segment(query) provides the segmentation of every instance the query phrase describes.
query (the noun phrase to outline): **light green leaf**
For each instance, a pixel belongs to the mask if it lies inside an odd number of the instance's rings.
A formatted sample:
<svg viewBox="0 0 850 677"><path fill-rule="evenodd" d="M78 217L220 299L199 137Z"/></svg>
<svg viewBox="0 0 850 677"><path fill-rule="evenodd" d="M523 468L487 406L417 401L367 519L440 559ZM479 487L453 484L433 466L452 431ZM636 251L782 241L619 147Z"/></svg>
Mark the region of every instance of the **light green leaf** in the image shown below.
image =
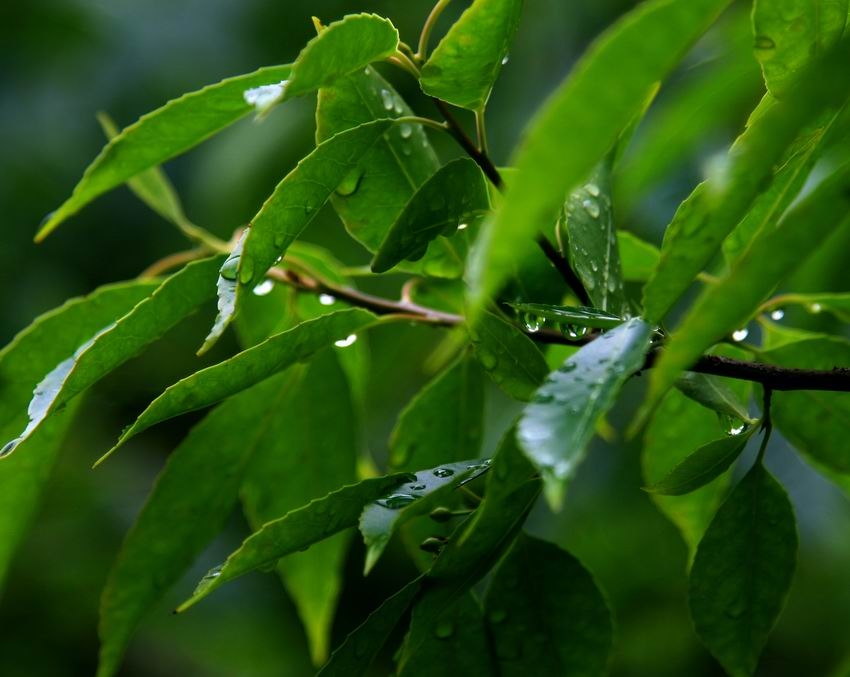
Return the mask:
<svg viewBox="0 0 850 677"><path fill-rule="evenodd" d="M620 389L630 376L643 367L646 354L650 346L651 327L641 319L634 318L581 348L556 371L551 373L524 410L518 426L518 441L525 454L539 470L544 482L544 493L552 509L559 509L562 504L566 487L584 456L586 448L594 434L596 423L612 406Z"/></svg>
<svg viewBox="0 0 850 677"><path fill-rule="evenodd" d="M386 272L405 259L417 260L423 256L430 242L441 235L447 238L453 235L470 221L486 214L489 209L488 189L483 174L475 162L467 158L461 158L445 164L435 174L419 187L386 235L371 264L372 270L377 273Z"/></svg>
<svg viewBox="0 0 850 677"><path fill-rule="evenodd" d="M170 277L147 298L125 315L103 328L76 349L72 355L55 366L36 386L28 408L29 421L13 447L4 449L7 454L34 433L45 420L74 397L122 364L138 354L148 345L159 338L203 303L213 297L213 284L222 256L192 263Z"/></svg>
<svg viewBox="0 0 850 677"><path fill-rule="evenodd" d="M262 444L285 391L285 381L279 376L264 382L220 405L198 424L171 455L135 523L127 535L102 593L99 630L101 642L98 677L108 677L115 674L132 635L145 614L186 571L198 555L223 527L237 501L240 483L251 455Z"/></svg>
<svg viewBox="0 0 850 677"><path fill-rule="evenodd" d="M346 378L334 353L326 350L314 358L308 366L291 376L285 392L277 401L271 416L263 420L268 430L264 443L253 457L242 487L241 497L249 523L255 531L270 521L356 479L358 428ZM327 659L331 631L337 600L341 590L341 573L351 533L334 535L304 552L295 553L279 562L277 568L302 620L310 645L314 664L321 665Z"/></svg>
<svg viewBox="0 0 850 677"><path fill-rule="evenodd" d="M396 470L410 470L414 468L433 467L441 462L452 462L467 457L475 457L480 450L483 431L484 399L484 385L480 369L468 355L463 355L425 386L402 411L390 439L389 465Z"/></svg>
<svg viewBox="0 0 850 677"><path fill-rule="evenodd" d="M518 169L494 220L482 230L477 253L471 261L472 303L473 314L481 309L507 276L515 260L524 258L540 228L553 222L566 194L584 180L611 149L623 130L643 107L653 89L677 64L688 49L728 4L730 0L693 0L686 2L650 0L627 14L612 26L593 44L530 126L512 164Z"/></svg>
<svg viewBox="0 0 850 677"><path fill-rule="evenodd" d="M178 612L184 611L225 583L249 572L275 563L281 558L302 550L357 524L364 505L379 498L394 487L410 479L408 474L397 474L388 476L364 480L356 484L346 486L266 524L244 541L239 549L232 553L222 565L211 570L201 581L190 599L179 606Z"/></svg>
<svg viewBox="0 0 850 677"><path fill-rule="evenodd" d="M604 311L621 316L630 311L624 295L622 272L615 228L611 192L611 164L613 159L610 155L593 170L588 182L572 191L565 204L559 225L566 237L566 247L571 267L576 273L594 306Z"/></svg>
<svg viewBox="0 0 850 677"><path fill-rule="evenodd" d="M493 86L504 63L518 27L523 5L523 0L475 0L452 26L421 69L420 84L424 92L457 106L478 111L484 109Z"/></svg>
<svg viewBox="0 0 850 677"><path fill-rule="evenodd" d="M528 326L544 327L547 323L559 328L571 325L575 327L588 328L611 329L624 323L624 318L595 308L581 307L557 306L547 304L529 303L513 303L509 305L523 315Z"/></svg>
<svg viewBox="0 0 850 677"><path fill-rule="evenodd" d="M802 390L790 392L775 392L772 399L773 418L777 427L793 446L805 455L834 472L850 474L850 452L846 443L850 436L850 393L838 393ZM830 370L850 366L850 341L837 337L811 338L788 344L763 352L759 356L760 361L784 367Z"/></svg>
<svg viewBox="0 0 850 677"><path fill-rule="evenodd" d="M544 357L534 343L516 327L492 313L484 312L468 330L476 357L488 376L503 390L513 398L524 401L528 400L545 377L548 371Z"/></svg>
<svg viewBox="0 0 850 677"><path fill-rule="evenodd" d="M699 297L672 336L651 374L650 389L643 411L653 406L683 370L687 369L704 350L747 322L773 288L804 262L807 257L837 228L850 226L850 163L838 170L772 228L760 232L728 273Z"/></svg>
<svg viewBox="0 0 850 677"><path fill-rule="evenodd" d="M485 613L499 665L498 674L508 677L522 677L526 675L567 675L579 677L593 677L606 673L606 665L613 646L613 623L605 598L591 575L575 557L555 545L521 533L496 570L485 597Z"/></svg>
<svg viewBox="0 0 850 677"><path fill-rule="evenodd" d="M684 372L676 382L676 387L689 398L721 414L731 417L742 422L753 422L750 416L745 402L741 401L736 392L732 390L718 377L695 372Z"/></svg>
<svg viewBox="0 0 850 677"><path fill-rule="evenodd" d="M754 53L761 66L768 90L774 97L781 98L792 89L795 77L801 68L813 58L825 52L841 38L848 15L848 0L754 0L752 19L754 36Z"/></svg>
<svg viewBox="0 0 850 677"><path fill-rule="evenodd" d="M736 435L724 437L713 441L699 448L674 467L662 479L644 488L650 492L670 496L679 496L690 493L706 485L725 472L740 455L756 429L753 425Z"/></svg>
<svg viewBox="0 0 850 677"><path fill-rule="evenodd" d="M118 186L143 171L157 166L191 148L249 113L253 109L242 94L251 88L277 83L290 77L290 65L264 68L250 74L230 78L192 93L186 94L143 116L111 140L88 168L69 199L50 215L39 231L36 240L42 240L62 222L102 194Z"/></svg>
<svg viewBox="0 0 850 677"><path fill-rule="evenodd" d="M145 280L102 287L88 296L71 300L62 306L39 317L0 351L0 428L0 440L6 440L19 433L27 423L27 405L38 382L52 368L103 327L130 311L134 306L157 288L159 282ZM60 445L76 409L76 403L71 403L58 415L45 422L21 447L16 454L4 456L5 446L0 451L0 588L13 555L38 506L42 491L50 476Z"/></svg>
<svg viewBox="0 0 850 677"><path fill-rule="evenodd" d="M709 650L732 677L745 677L754 673L762 649L783 605L793 576L798 542L793 508L783 488L758 461L720 508L699 545L690 575L689 594L691 613L697 632Z"/></svg>
<svg viewBox="0 0 850 677"><path fill-rule="evenodd" d="M375 321L375 316L361 309L348 309L305 322L290 330L274 335L265 341L225 361L201 370L171 386L148 406L124 433L116 444L99 462L104 460L132 437L153 425L178 415L203 408L253 385L330 345L336 341L342 340Z"/></svg>
<svg viewBox="0 0 850 677"><path fill-rule="evenodd" d="M822 312L830 313L843 322L850 323L850 293L822 293L800 294L793 293L780 295L769 307L779 309L783 306L796 305L803 306L808 312L816 315Z"/></svg>
<svg viewBox="0 0 850 677"><path fill-rule="evenodd" d="M439 505L462 482L477 472L482 472L490 463L483 460L469 460L463 462L442 464L434 468L418 471L404 484L366 506L360 518L359 525L367 550L364 574L368 574L374 566L394 533L405 523L411 519L426 514Z"/></svg>
<svg viewBox="0 0 850 677"><path fill-rule="evenodd" d="M337 79L364 68L370 63L383 60L396 52L399 39L398 32L389 20L374 14L363 14L347 16L323 28L302 50L293 64L289 80L283 89L283 100L309 93L332 83Z"/></svg>
<svg viewBox="0 0 850 677"><path fill-rule="evenodd" d="M644 282L650 278L658 263L660 252L656 246L642 240L632 233L625 231L617 231L618 248L620 253L623 279L629 282Z"/></svg>

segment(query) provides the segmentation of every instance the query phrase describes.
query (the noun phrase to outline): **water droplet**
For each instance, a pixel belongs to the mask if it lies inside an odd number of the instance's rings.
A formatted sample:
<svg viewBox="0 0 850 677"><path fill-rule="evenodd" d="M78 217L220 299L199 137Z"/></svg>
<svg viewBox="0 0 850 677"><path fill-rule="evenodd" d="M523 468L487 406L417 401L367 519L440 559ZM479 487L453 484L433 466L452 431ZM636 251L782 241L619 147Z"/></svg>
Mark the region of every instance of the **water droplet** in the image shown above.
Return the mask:
<svg viewBox="0 0 850 677"><path fill-rule="evenodd" d="M435 636L440 639L448 639L453 635L454 631L454 623L449 620L444 620L437 624L435 631Z"/></svg>
<svg viewBox="0 0 850 677"><path fill-rule="evenodd" d="M524 325L527 331L531 333L536 333L541 329L543 322L541 318L533 313L525 313L523 320Z"/></svg>
<svg viewBox="0 0 850 677"><path fill-rule="evenodd" d="M567 362L558 368L558 372L563 373L569 373L573 371L577 368L577 364L572 362Z"/></svg>
<svg viewBox="0 0 850 677"><path fill-rule="evenodd" d="M595 183L589 183L585 186L585 190L589 193L588 194L594 197L598 197L600 194L600 189Z"/></svg>
<svg viewBox="0 0 850 677"><path fill-rule="evenodd" d="M567 338L573 340L577 340L582 338L587 335L588 331L587 327L570 324L562 324L560 328L563 335Z"/></svg>
<svg viewBox="0 0 850 677"><path fill-rule="evenodd" d="M407 123L402 123L400 126L400 132L399 130L400 135L403 139L407 139L411 137L413 130L412 126Z"/></svg>
<svg viewBox="0 0 850 677"><path fill-rule="evenodd" d="M394 104L394 111L397 115L401 115L403 112L403 108L400 101L396 100Z"/></svg>
<svg viewBox="0 0 850 677"><path fill-rule="evenodd" d="M813 303L808 306L809 313L810 312L814 314L818 314L823 311L823 306L819 303Z"/></svg>
<svg viewBox="0 0 850 677"><path fill-rule="evenodd" d="M454 471L449 468L438 468L433 470L433 475L439 478L446 478L454 475Z"/></svg>
<svg viewBox="0 0 850 677"><path fill-rule="evenodd" d="M219 272L220 276L224 279L230 281L236 281L237 277L240 256L238 255L234 256L232 255L226 259Z"/></svg>
<svg viewBox="0 0 850 677"><path fill-rule="evenodd" d="M760 36L756 36L754 44L755 49L761 51L767 50L771 50L775 49L775 43L773 39L767 36L761 35Z"/></svg>
<svg viewBox="0 0 850 677"><path fill-rule="evenodd" d="M284 80L279 83L261 86L243 91L243 97L246 103L254 107L258 113L263 113L280 100L283 96L288 80Z"/></svg>
<svg viewBox="0 0 850 677"><path fill-rule="evenodd" d="M734 341L739 342L743 341L747 338L749 333L747 328L744 327L740 329L733 332L732 337Z"/></svg>
<svg viewBox="0 0 850 677"><path fill-rule="evenodd" d="M496 367L498 360L494 354L485 348L478 348L476 352L479 361L485 370L491 370Z"/></svg>
<svg viewBox="0 0 850 677"><path fill-rule="evenodd" d="M610 293L615 292L618 286L618 282L616 278L612 277L609 277L607 283L607 288Z"/></svg>
<svg viewBox="0 0 850 677"><path fill-rule="evenodd" d="M4 445L0 451L0 458L9 455L16 447L20 441L20 438L15 438Z"/></svg>
<svg viewBox="0 0 850 677"><path fill-rule="evenodd" d="M334 345L337 347L344 348L350 346L356 342L357 338L357 334L349 334L345 339L341 339L334 342Z"/></svg>
<svg viewBox="0 0 850 677"><path fill-rule="evenodd" d="M539 404L547 404L551 403L555 399L553 395L548 393L544 393L537 391L532 398L532 402Z"/></svg>
<svg viewBox="0 0 850 677"><path fill-rule="evenodd" d="M497 624L503 622L507 617L507 611L503 609L495 609L489 613L489 619L492 623Z"/></svg>
<svg viewBox="0 0 850 677"><path fill-rule="evenodd" d="M336 302L336 298L329 294L323 293L318 296L319 303L324 306L328 306L332 305Z"/></svg>
<svg viewBox="0 0 850 677"><path fill-rule="evenodd" d="M217 565L211 569L203 576L202 583L216 578L220 576L224 565Z"/></svg>
<svg viewBox="0 0 850 677"><path fill-rule="evenodd" d="M410 494L404 493L394 493L377 500L376 503L386 508L394 510L402 508L414 502L418 498Z"/></svg>
<svg viewBox="0 0 850 677"><path fill-rule="evenodd" d="M412 150L409 144L406 144L402 146L402 152L405 156L409 156L412 154Z"/></svg>
<svg viewBox="0 0 850 677"><path fill-rule="evenodd" d="M266 279L256 286L255 286L253 290L253 294L257 296L264 296L269 294L274 288L274 284L272 280Z"/></svg>
<svg viewBox="0 0 850 677"><path fill-rule="evenodd" d="M502 59L501 61L501 65L505 65L509 62L510 58L509 55L505 55Z"/></svg>
<svg viewBox="0 0 850 677"><path fill-rule="evenodd" d="M392 93L385 89L381 89L381 95L382 99L385 110L390 111L394 110L394 102Z"/></svg>
<svg viewBox="0 0 850 677"><path fill-rule="evenodd" d="M594 272L598 272L599 267L595 260L591 261L591 267L593 271Z"/></svg>
<svg viewBox="0 0 850 677"><path fill-rule="evenodd" d="M411 491L424 491L427 487L427 485L423 484L415 484L410 487Z"/></svg>
<svg viewBox="0 0 850 677"><path fill-rule="evenodd" d="M776 309L770 313L770 318L775 321L779 321L783 319L785 315L784 310L780 309Z"/></svg>
<svg viewBox="0 0 850 677"><path fill-rule="evenodd" d="M598 218L600 214L600 209L598 204L595 200L589 199L585 199L582 201L582 205L587 212L591 218Z"/></svg>
<svg viewBox="0 0 850 677"><path fill-rule="evenodd" d="M452 511L445 507L438 507L431 511L429 515L431 519L437 522L446 522L450 521L453 516Z"/></svg>
<svg viewBox="0 0 850 677"><path fill-rule="evenodd" d="M337 187L335 191L337 195L344 197L354 194L358 189L364 174L363 168L358 167L354 167L342 180Z"/></svg>
<svg viewBox="0 0 850 677"><path fill-rule="evenodd" d="M464 230L468 228L468 224L466 223L459 223L457 227L457 230L460 231Z"/></svg>

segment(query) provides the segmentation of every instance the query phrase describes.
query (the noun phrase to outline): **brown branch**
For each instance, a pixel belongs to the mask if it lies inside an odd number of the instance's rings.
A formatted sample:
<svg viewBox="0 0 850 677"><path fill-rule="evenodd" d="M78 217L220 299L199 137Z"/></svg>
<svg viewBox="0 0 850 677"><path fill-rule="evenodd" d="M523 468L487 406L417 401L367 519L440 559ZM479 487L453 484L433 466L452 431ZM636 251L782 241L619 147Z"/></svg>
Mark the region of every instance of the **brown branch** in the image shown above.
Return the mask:
<svg viewBox="0 0 850 677"><path fill-rule="evenodd" d="M588 306L592 305L589 297L581 281L572 269L568 262L546 237L541 234L537 238L537 243L545 255L560 274L563 279L572 292L576 295L582 305Z"/></svg>
<svg viewBox="0 0 850 677"><path fill-rule="evenodd" d="M479 149L454 116L446 103L436 97L432 97L432 101L448 124L448 131L463 149L478 165L495 187L501 189L503 182L499 172L487 153Z"/></svg>

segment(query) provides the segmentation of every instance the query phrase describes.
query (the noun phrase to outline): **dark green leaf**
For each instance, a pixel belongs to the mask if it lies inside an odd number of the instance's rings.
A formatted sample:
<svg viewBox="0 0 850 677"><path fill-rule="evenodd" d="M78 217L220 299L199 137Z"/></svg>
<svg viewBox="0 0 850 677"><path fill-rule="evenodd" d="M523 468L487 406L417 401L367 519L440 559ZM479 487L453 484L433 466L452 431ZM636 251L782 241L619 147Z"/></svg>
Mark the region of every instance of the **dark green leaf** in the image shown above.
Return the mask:
<svg viewBox="0 0 850 677"><path fill-rule="evenodd" d="M719 377L693 372L684 372L676 382L676 387L689 398L721 414L734 418L743 422L752 422L745 402L741 401L737 394L728 387L724 383Z"/></svg>
<svg viewBox="0 0 850 677"><path fill-rule="evenodd" d="M445 165L419 187L386 235L370 266L374 272L386 272L405 259L417 260L423 255L430 242L440 236L449 237L466 226L468 221L478 218L489 210L489 193L483 174L475 162L467 158L460 158Z"/></svg>
<svg viewBox="0 0 850 677"><path fill-rule="evenodd" d="M793 508L783 488L758 461L724 503L711 523L698 547L690 576L689 597L692 617L699 636L729 674L735 677L753 675L760 653L781 610L793 577L798 542Z"/></svg>
<svg viewBox="0 0 850 677"><path fill-rule="evenodd" d="M441 461L450 462L477 455L481 446L484 406L484 385L480 370L469 356L463 355L422 389L401 413L391 436L389 463L392 468L399 470L437 466Z"/></svg>
<svg viewBox="0 0 850 677"><path fill-rule="evenodd" d="M547 304L529 303L513 303L508 304L524 316L527 327L536 327L541 328L548 323L557 328L564 329L564 333L568 334L567 327L571 326L585 328L611 329L624 323L624 318L595 308L581 307L555 306Z"/></svg>
<svg viewBox="0 0 850 677"><path fill-rule="evenodd" d="M219 406L191 431L186 439L171 455L134 525L128 533L102 593L99 632L101 643L98 677L108 677L115 674L132 635L144 615L186 571L197 556L222 528L236 503L243 474L252 453L262 444L273 416L283 399L285 382L278 376L254 387Z"/></svg>
<svg viewBox="0 0 850 677"><path fill-rule="evenodd" d="M420 84L424 92L454 105L472 110L480 111L484 109L493 86L504 63L518 26L523 4L523 0L476 0L451 27L422 68L420 78Z"/></svg>
<svg viewBox="0 0 850 677"><path fill-rule="evenodd" d="M795 77L800 69L814 57L825 52L841 38L848 15L848 0L784 0L780 3L773 0L755 0L752 15L755 55L761 65L767 87L773 97L782 98L793 86Z"/></svg>
<svg viewBox="0 0 850 677"><path fill-rule="evenodd" d="M539 470L544 482L544 492L549 503L555 509L561 508L567 484L574 474L594 433L597 420L611 408L622 385L643 366L646 353L650 346L651 327L641 319L634 318L584 346L546 379L523 412L518 428L518 440L525 454Z"/></svg>
<svg viewBox="0 0 850 677"><path fill-rule="evenodd" d="M623 279L630 282L644 282L650 278L658 263L660 252L655 246L642 240L630 232L624 231L617 231L618 246L621 258Z"/></svg>
<svg viewBox="0 0 850 677"><path fill-rule="evenodd" d="M111 140L88 168L69 199L55 211L41 227L36 239L42 240L63 221L100 195L118 186L143 171L154 167L184 152L249 113L253 109L242 95L249 89L280 82L290 76L290 65L264 68L250 74L227 79L171 101L164 106L142 117Z"/></svg>
<svg viewBox="0 0 850 677"><path fill-rule="evenodd" d="M239 549L232 553L222 565L211 570L201 581L191 597L177 609L182 612L202 599L226 582L252 571L275 563L280 559L324 540L345 529L355 526L365 505L379 498L395 487L409 479L408 474L396 474L388 476L364 480L356 484L346 486L266 524L244 541Z"/></svg>
<svg viewBox="0 0 850 677"><path fill-rule="evenodd" d="M528 400L545 377L548 370L543 356L533 342L516 327L492 313L484 312L478 319L475 325L469 328L469 336L474 348L476 358L493 381L510 396L523 401Z"/></svg>
<svg viewBox="0 0 850 677"><path fill-rule="evenodd" d="M527 675L562 675L594 677L604 673L613 642L613 623L605 599L590 574L577 559L557 546L521 533L495 572L485 598L485 613L497 656L500 674L504 677L521 677Z"/></svg>
<svg viewBox="0 0 850 677"><path fill-rule="evenodd" d="M27 406L34 388L47 372L103 327L130 311L134 305L153 292L160 283L153 281L135 281L101 288L86 297L70 300L64 305L41 316L16 336L14 340L0 351L0 434L0 440L6 440L19 433L27 424ZM42 491L50 476L63 437L72 420L76 403L71 403L58 415L45 422L13 455L4 457L5 446L0 453L0 583L1 587L15 550L38 506Z"/></svg>
<svg viewBox="0 0 850 677"><path fill-rule="evenodd" d="M661 80L675 67L686 51L728 4L730 0L693 0L686 2L651 0L625 15L599 38L575 67L571 75L547 103L525 134L525 140L516 155L517 176L511 181L503 203L494 220L481 233L479 248L471 272L473 312L480 310L505 279L514 261L522 258L533 245L534 237L541 227L553 222L566 194L584 180L611 149L624 129L644 106L649 95Z"/></svg>
<svg viewBox="0 0 850 677"><path fill-rule="evenodd" d="M171 386L148 406L131 426L124 432L116 445L102 460L113 453L129 439L152 425L178 415L203 408L261 381L293 364L306 358L337 341L341 341L375 321L375 316L361 309L348 309L305 322L290 330L274 335L262 343L218 364L201 370Z"/></svg>

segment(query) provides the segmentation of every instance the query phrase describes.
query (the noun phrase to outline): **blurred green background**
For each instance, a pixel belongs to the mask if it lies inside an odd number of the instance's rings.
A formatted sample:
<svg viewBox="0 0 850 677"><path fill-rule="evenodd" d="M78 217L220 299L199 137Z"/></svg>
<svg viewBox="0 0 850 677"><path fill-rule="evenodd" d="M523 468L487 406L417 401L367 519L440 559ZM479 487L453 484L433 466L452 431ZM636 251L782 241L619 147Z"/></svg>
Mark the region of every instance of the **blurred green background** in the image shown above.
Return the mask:
<svg viewBox="0 0 850 677"><path fill-rule="evenodd" d="M264 65L291 61L313 33L311 14L327 22L359 10L388 15L413 44L432 1L262 0L32 0L0 6L0 210L4 223L0 257L0 344L5 344L35 316L101 284L134 277L152 261L186 246L179 235L122 188L104 196L37 247L31 241L40 219L65 198L104 142L94 112L106 110L123 126L179 94ZM0 599L0 676L92 675L96 662L97 599L112 560L165 457L197 417L188 416L151 430L94 473L88 468L143 406L171 382L235 349L231 337L201 361L193 355L213 316L209 308L97 386L89 395L61 457L38 520L21 549ZM638 445L599 443L578 475L564 513L554 517L541 506L532 517L530 529L571 549L596 574L617 615L618 640L612 675L722 675L693 634L686 609L686 551L677 533L640 490ZM626 162L618 187L620 224L657 243L674 209L740 128L761 93L760 75L749 50L745 3L740 3L698 46L662 93ZM312 675L302 630L292 604L274 576L256 574L233 583L187 614L176 618L168 613L210 565L222 559L247 534L243 519L236 514L226 531L145 623L132 645L123 675ZM793 455L780 437L772 445L770 465L792 494L801 531L801 557L789 604L765 652L760 675L829 675L850 651L850 503ZM260 125L248 119L167 166L192 220L225 238L250 218L277 182L313 144L313 99L289 102ZM487 127L496 164L505 165L526 121L594 36L633 3L622 0L528 0L517 42L490 103ZM369 336L374 361L364 435L379 464L386 452L386 438L401 407L427 378L420 361L438 338L433 331L393 326ZM394 549L367 579L361 578L362 547L352 546L345 589L334 631L336 643L413 573L402 552ZM839 290L846 281L842 258L847 242L837 244L798 276L798 288ZM307 239L328 246L347 264L364 263L364 252L347 238L330 209L309 228ZM494 390L490 394L490 452L513 406ZM382 69L420 114L437 114L402 73ZM625 421L642 389L634 382L612 420ZM669 156L645 162L640 145L662 143ZM458 0L445 15L442 27L466 5ZM457 152L449 142L436 141L446 159ZM801 325L825 321L803 316L789 319ZM700 86L710 78L724 86ZM387 661L374 674L386 674Z"/></svg>

